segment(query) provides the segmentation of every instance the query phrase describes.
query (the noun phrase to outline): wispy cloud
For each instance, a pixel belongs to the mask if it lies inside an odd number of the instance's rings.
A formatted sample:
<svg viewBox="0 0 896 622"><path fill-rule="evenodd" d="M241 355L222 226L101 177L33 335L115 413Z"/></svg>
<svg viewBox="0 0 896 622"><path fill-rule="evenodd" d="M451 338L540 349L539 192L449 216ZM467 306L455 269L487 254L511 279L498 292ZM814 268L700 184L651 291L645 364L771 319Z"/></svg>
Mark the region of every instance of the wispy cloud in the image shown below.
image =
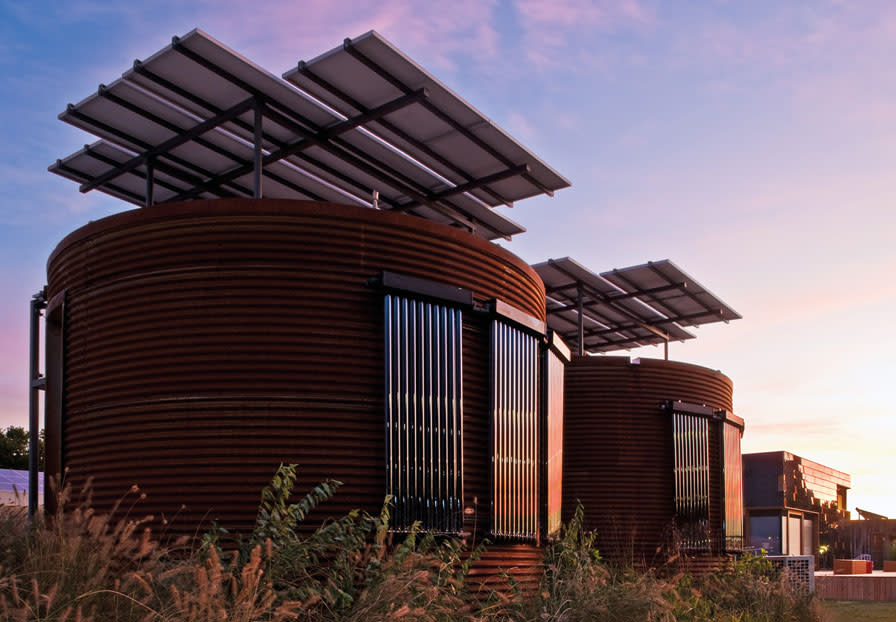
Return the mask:
<svg viewBox="0 0 896 622"><path fill-rule="evenodd" d="M548 27L583 28L595 28L609 30L619 26L634 23L647 23L653 19L652 13L636 0L623 0L616 2L596 0L517 0L516 5L526 28L532 30Z"/></svg>
<svg viewBox="0 0 896 622"><path fill-rule="evenodd" d="M583 61L586 66L600 66L605 60L602 51L592 44L596 35L624 31L645 29L654 22L654 13L637 0L623 0L618 2L599 0L518 0L514 3L523 35L523 48L530 63L539 71L564 67L581 69Z"/></svg>
<svg viewBox="0 0 896 622"><path fill-rule="evenodd" d="M282 2L265 5L263 11L253 4L235 0L201 0L185 6L181 3L171 4L172 13L164 18L178 34L196 25L277 74L289 69L300 59L305 60L341 44L343 38L356 36L373 29L378 31L414 56L442 70L455 70L459 58L489 58L498 52L498 36L493 24L494 0L463 0L459 2L418 4L397 0L361 0L350 7L327 0L308 0L302 3ZM159 25L143 26L157 32Z"/></svg>

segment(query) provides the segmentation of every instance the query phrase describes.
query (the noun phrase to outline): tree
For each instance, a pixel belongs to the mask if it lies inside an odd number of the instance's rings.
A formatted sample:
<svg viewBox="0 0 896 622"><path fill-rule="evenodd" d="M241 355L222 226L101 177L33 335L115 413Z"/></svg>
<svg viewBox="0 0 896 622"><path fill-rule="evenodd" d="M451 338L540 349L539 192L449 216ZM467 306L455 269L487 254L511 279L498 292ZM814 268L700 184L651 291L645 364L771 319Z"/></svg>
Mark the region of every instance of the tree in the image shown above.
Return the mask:
<svg viewBox="0 0 896 622"><path fill-rule="evenodd" d="M29 446L29 436L28 431L21 427L15 426L9 426L0 435L0 468L23 470L28 470ZM44 457L44 431L41 429L39 440L39 469L43 469Z"/></svg>

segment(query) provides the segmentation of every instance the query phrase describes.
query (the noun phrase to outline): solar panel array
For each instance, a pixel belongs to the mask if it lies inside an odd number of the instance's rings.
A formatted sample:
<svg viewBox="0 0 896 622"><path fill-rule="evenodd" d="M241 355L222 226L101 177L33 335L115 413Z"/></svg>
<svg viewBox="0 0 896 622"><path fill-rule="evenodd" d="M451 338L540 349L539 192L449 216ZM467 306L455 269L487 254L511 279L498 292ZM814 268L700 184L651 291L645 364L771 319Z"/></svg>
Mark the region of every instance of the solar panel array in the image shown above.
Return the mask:
<svg viewBox="0 0 896 622"><path fill-rule="evenodd" d="M29 487L29 472L26 470L0 469L0 491L9 492L16 491L21 494L26 493ZM43 494L43 473L38 473L38 488L39 494Z"/></svg>
<svg viewBox="0 0 896 622"><path fill-rule="evenodd" d="M579 343L580 295L583 352L597 353L690 339L696 336L684 328L714 322L740 319L740 315L670 261L666 260L596 274L569 257L533 265L546 285L548 326L569 343Z"/></svg>
<svg viewBox="0 0 896 622"><path fill-rule="evenodd" d="M347 202L410 213L436 221L461 226L488 239L510 236L526 230L492 208L569 186L569 182L377 34L372 31L286 73L287 81L273 75L196 29L126 71L123 76L61 113L60 119L98 136L100 140L51 165L48 170L80 183L82 192L96 189L138 205L198 198L256 196Z"/></svg>

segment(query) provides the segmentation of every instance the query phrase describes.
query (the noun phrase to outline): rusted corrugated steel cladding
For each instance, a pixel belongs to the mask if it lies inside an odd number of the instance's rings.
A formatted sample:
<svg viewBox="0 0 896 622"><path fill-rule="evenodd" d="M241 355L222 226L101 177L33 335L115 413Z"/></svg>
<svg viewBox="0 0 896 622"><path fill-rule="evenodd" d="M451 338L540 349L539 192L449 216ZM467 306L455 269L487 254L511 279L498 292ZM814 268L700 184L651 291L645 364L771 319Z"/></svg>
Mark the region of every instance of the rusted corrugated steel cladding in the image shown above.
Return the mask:
<svg viewBox="0 0 896 622"><path fill-rule="evenodd" d="M378 511L385 495L383 294L368 283L384 270L470 289L479 303L496 297L539 319L545 319L544 286L531 268L511 253L463 231L404 215L355 207L296 201L226 199L166 205L115 215L87 225L62 240L48 263L50 297L66 290L64 410L61 459L74 485L94 475L94 505L105 511L134 483L149 493L141 509L168 518L167 534L191 534L214 519L230 529L247 530L253 525L260 491L280 463L299 463L298 492L307 490L324 478L340 479L345 485L308 523L355 508ZM489 411L487 322L466 316L463 349L465 506L478 499L477 514L464 516L466 529L485 535L488 528Z"/></svg>
<svg viewBox="0 0 896 622"><path fill-rule="evenodd" d="M566 366L565 391L563 517L569 519L578 501L584 505L586 526L597 531L599 550L604 557L619 562L654 565L665 563L674 517L674 498L672 416L660 407L666 400L680 400L732 411L732 382L720 372L684 363L645 359L636 364L627 357L603 357L576 357ZM719 426L710 426L710 530L720 533L723 508L721 496L722 474Z"/></svg>

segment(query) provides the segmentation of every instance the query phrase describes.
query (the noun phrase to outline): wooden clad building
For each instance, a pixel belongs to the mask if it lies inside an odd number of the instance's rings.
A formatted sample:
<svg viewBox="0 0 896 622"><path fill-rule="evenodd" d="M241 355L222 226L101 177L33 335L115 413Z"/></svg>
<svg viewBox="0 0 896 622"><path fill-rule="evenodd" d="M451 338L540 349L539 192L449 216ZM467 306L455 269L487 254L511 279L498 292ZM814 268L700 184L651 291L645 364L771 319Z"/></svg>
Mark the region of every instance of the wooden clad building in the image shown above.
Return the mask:
<svg viewBox="0 0 896 622"><path fill-rule="evenodd" d="M745 519L747 541L754 550L764 550L773 555L817 555L820 545L834 545L839 541L836 525L847 516L847 492L851 485L850 475L785 451L744 454Z"/></svg>

